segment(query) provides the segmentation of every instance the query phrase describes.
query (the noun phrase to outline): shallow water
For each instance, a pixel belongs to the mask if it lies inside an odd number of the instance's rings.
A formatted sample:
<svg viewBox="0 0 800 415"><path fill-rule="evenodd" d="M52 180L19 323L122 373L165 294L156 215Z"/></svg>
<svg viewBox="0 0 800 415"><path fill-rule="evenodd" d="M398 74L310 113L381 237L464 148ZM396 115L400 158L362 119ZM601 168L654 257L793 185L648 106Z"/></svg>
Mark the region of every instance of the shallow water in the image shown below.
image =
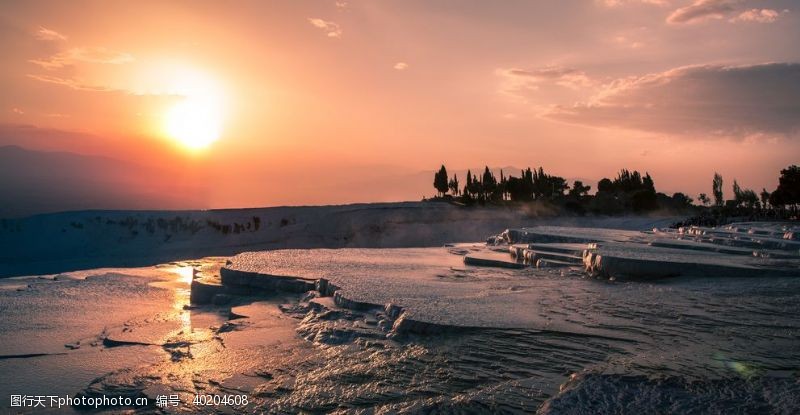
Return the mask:
<svg viewBox="0 0 800 415"><path fill-rule="evenodd" d="M586 385L614 385L618 375L642 375L646 380L669 376L689 382L721 379L725 382L708 386L708 395L757 392L730 386L733 379L748 382L777 378L796 381L800 367L800 278L684 278L652 282L601 282L560 270L502 270L456 266L448 258L438 263L443 248L431 248L412 254L423 261L428 290L415 290L408 305L422 304L417 313L438 316L441 322L483 327L454 329L440 335L402 335L391 339L379 326L374 311L358 312L340 309L321 298L319 307L296 295L243 298L232 304L234 313L245 317L228 320L230 306L185 309L188 302L187 264L135 269L97 270L61 275L56 282L48 279L3 280L0 292L0 373L16 374L0 385L3 408L8 408L10 394L122 394L150 396L178 393L184 404L167 412L225 412L225 407L194 407L190 402L196 393L248 395L249 405L229 411L293 413L300 412L490 412L533 413L574 374L587 372L611 375L610 380L594 378ZM381 281L379 276L360 273L371 283L358 285L360 292L392 288L393 294L380 300L402 301L399 280ZM370 250L367 255L380 256L398 276L404 273L402 262L412 250ZM582 388L589 398L562 401L570 411L585 411L611 387ZM517 327L488 325L506 315L519 323ZM307 255L322 258L331 252L310 250ZM335 251L339 261L346 261L346 251ZM782 407L800 410L794 400ZM12 355L41 354L45 356L23 358ZM64 345L81 346L72 351Z"/></svg>

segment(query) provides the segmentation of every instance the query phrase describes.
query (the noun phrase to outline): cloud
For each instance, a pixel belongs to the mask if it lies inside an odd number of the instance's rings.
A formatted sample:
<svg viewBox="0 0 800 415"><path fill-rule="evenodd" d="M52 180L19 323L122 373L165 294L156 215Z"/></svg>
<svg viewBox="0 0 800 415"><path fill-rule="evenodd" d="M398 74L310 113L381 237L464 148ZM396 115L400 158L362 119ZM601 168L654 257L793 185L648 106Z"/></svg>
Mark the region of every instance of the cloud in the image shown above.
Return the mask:
<svg viewBox="0 0 800 415"><path fill-rule="evenodd" d="M732 22L746 22L767 23L771 23L777 20L782 13L772 9L754 9L744 11L734 18L729 20ZM784 9L783 13L787 13L789 11Z"/></svg>
<svg viewBox="0 0 800 415"><path fill-rule="evenodd" d="M45 58L28 60L48 72L45 74L26 74L30 78L42 82L65 86L74 90L91 91L113 91L113 88L98 86L82 81L80 77L75 74L81 71L82 67L88 64L115 65L125 64L134 61L134 57L130 54L111 50L101 47L75 47L67 49L63 49ZM41 26L34 36L38 39L51 41L58 40L66 41L67 37L55 31Z"/></svg>
<svg viewBox="0 0 800 415"><path fill-rule="evenodd" d="M65 78L54 76L46 75L28 74L27 76L32 79L42 82L65 86L71 89L85 91L114 91L114 89L100 86L87 85L76 79L70 78Z"/></svg>
<svg viewBox="0 0 800 415"><path fill-rule="evenodd" d="M25 112L22 110L16 107L15 107L11 109L11 112L18 115L23 115Z"/></svg>
<svg viewBox="0 0 800 415"><path fill-rule="evenodd" d="M679 8L674 11L667 17L666 21L673 24L692 23L703 21L710 19L721 19L728 15L732 14L736 11L736 7L743 0L695 0L692 4Z"/></svg>
<svg viewBox="0 0 800 415"><path fill-rule="evenodd" d="M66 41L68 37L54 30L50 29L40 26L34 36L39 40L50 41Z"/></svg>
<svg viewBox="0 0 800 415"><path fill-rule="evenodd" d="M638 40L632 39L628 36L622 35L618 35L613 38L613 42L619 45L632 49L638 49L644 47L644 42Z"/></svg>
<svg viewBox="0 0 800 415"><path fill-rule="evenodd" d="M617 7L629 4L646 4L662 6L669 4L669 0L595 0L595 2L607 7Z"/></svg>
<svg viewBox="0 0 800 415"><path fill-rule="evenodd" d="M398 62L392 67L395 69L401 71L407 69L409 65L407 63L403 62Z"/></svg>
<svg viewBox="0 0 800 415"><path fill-rule="evenodd" d="M565 122L602 127L613 127L679 135L742 137L755 134L788 135L797 132L800 126L800 63L769 63L747 66L728 66L710 65L683 67L660 73L617 80L608 84L589 101L568 106L558 106L550 110L544 117Z"/></svg>
<svg viewBox="0 0 800 415"><path fill-rule="evenodd" d="M62 51L44 59L32 60L29 61L47 70L59 69L79 63L112 64L116 65L131 62L134 60L133 56L127 53L113 51L100 47L80 47Z"/></svg>
<svg viewBox="0 0 800 415"><path fill-rule="evenodd" d="M571 89L578 89L591 87L596 85L595 81L591 79L582 71L572 68L556 66L547 66L545 67L527 70L514 68L500 71L501 75L516 81L515 84L529 89L537 89L540 84L552 84Z"/></svg>
<svg viewBox="0 0 800 415"><path fill-rule="evenodd" d="M321 29L325 32L328 37L338 38L342 36L342 31L340 27L337 23L331 21L327 21L319 18L309 18L308 21L314 26Z"/></svg>

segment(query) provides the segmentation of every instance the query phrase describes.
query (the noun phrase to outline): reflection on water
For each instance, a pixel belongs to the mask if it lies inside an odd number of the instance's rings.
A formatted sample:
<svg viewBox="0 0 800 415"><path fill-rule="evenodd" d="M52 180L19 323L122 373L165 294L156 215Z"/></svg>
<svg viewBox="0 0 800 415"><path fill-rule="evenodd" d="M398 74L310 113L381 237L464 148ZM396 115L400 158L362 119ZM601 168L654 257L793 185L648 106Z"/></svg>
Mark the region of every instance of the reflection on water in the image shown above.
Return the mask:
<svg viewBox="0 0 800 415"><path fill-rule="evenodd" d="M170 270L180 276L180 280L188 285L191 284L193 278L194 272L194 267L190 266L176 266Z"/></svg>
<svg viewBox="0 0 800 415"><path fill-rule="evenodd" d="M181 287L177 287L174 291L175 295L174 309L179 311L183 329L188 330L192 329L191 321L190 300L190 288L194 273L194 268L191 266L178 266L170 270L179 276L178 282L185 284Z"/></svg>
<svg viewBox="0 0 800 415"><path fill-rule="evenodd" d="M0 290L2 354L7 356L42 352L45 357L0 359L0 373L16 374L0 386L3 407L11 394L143 394L176 393L189 403L195 393L225 394L246 393L252 400L245 412L281 413L351 411L356 413L405 412L479 412L532 413L574 374L589 371L610 375L670 376L703 382L713 379L760 379L767 376L795 379L800 365L800 279L783 278L718 280L683 279L654 283L604 283L553 273L525 275L537 302L505 304L517 313L541 313L558 323L558 329L465 329L434 336L406 336L390 340L378 326L376 313L314 307L298 296L241 299L232 311L245 317L228 321L229 307L193 308L188 301L194 268L204 267L202 260L151 268L82 272L80 279L34 280L22 291ZM728 384L711 385L708 393L739 393ZM586 401L607 399L601 386ZM192 413L197 409L186 405L169 411ZM209 413L224 411L207 407Z"/></svg>
<svg viewBox="0 0 800 415"><path fill-rule="evenodd" d="M165 349L162 345L174 342L180 345L183 338L210 336L209 327L223 324L227 315L215 311L191 310L189 303L192 263L156 267L125 269L103 269L74 272L52 276L0 280L0 285L8 286L0 290L0 373L15 373L13 380L0 382L0 408L8 407L11 394L52 394L73 395L86 387L94 379L123 368L151 365L171 356L174 351Z"/></svg>

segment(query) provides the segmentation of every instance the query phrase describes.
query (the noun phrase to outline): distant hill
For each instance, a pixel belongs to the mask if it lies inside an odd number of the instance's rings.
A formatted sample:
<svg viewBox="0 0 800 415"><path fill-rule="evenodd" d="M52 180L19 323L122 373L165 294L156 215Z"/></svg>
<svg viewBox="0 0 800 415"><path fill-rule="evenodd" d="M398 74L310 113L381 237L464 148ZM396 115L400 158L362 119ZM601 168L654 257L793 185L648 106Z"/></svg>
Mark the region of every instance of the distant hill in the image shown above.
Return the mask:
<svg viewBox="0 0 800 415"><path fill-rule="evenodd" d="M28 150L17 146L2 146L0 150L0 217L8 218L48 212L90 209L175 209L204 206L202 195L198 190L170 183L167 175L159 171L106 157L82 155L65 152L49 152Z"/></svg>
<svg viewBox="0 0 800 415"><path fill-rule="evenodd" d="M154 167L104 156L25 149L16 145L0 146L0 218L21 217L41 213L94 209L155 209L159 210L251 207L270 205L331 204L366 202L418 201L436 194L433 184L434 170L416 171L394 166L345 166L333 170L335 174L300 176L294 171L266 171L260 176L246 177L244 182L227 182L224 175L218 177L219 165L215 171L206 169L204 179L193 178L179 166ZM466 182L466 169L449 170L449 175L457 174L462 188ZM501 168L506 175L520 175L520 167L506 166ZM585 184L590 184L594 194L596 181L583 179ZM499 178L501 167L490 167L493 173ZM471 168L474 174L481 175L484 167ZM242 199L242 191L249 192L256 196ZM577 178L567 177L569 185Z"/></svg>

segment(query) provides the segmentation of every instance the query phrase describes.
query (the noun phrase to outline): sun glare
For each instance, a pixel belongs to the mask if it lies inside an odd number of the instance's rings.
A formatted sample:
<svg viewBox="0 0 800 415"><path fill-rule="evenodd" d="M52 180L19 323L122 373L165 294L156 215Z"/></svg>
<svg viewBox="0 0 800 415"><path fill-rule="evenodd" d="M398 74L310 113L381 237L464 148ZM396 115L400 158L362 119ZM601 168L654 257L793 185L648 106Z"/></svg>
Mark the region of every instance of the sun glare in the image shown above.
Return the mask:
<svg viewBox="0 0 800 415"><path fill-rule="evenodd" d="M167 78L172 80L166 88L166 93L183 97L165 112L162 127L165 135L172 140L191 150L199 150L207 147L220 138L223 126L224 112L223 94L217 83L213 82L211 78L195 71L173 69L171 75Z"/></svg>
<svg viewBox="0 0 800 415"><path fill-rule="evenodd" d="M218 139L221 133L221 115L220 110L214 102L210 102L190 97L174 105L166 115L166 123L165 128L168 135L190 149L198 149L205 148Z"/></svg>

